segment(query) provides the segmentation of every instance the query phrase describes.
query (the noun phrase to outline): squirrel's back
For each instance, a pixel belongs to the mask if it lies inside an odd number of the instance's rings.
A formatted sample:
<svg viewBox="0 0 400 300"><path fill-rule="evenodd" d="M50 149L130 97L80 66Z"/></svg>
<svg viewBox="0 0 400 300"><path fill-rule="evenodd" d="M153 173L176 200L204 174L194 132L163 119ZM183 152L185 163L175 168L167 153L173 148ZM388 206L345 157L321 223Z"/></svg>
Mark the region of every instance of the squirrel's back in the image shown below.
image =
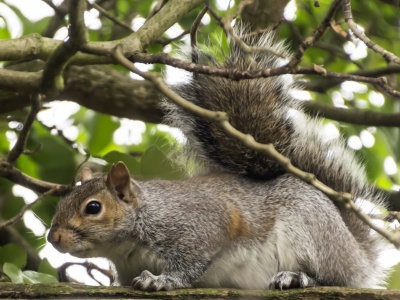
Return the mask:
<svg viewBox="0 0 400 300"><path fill-rule="evenodd" d="M230 124L238 130L253 137L257 142L265 144L272 143L276 150L290 159L293 165L306 172L312 173L322 182L337 191L351 193L355 202L365 211L367 202L373 203L375 207L385 207L384 197L373 188L367 181L364 169L352 150L348 149L341 137L331 139L324 135L322 123L304 113L302 102L293 98L292 93L297 90L299 85L292 75L286 75L237 81L220 77L200 74L190 74L182 70L182 82L172 87L177 94L201 107L214 111L228 112ZM252 150L227 136L219 125L194 116L165 101L164 105L168 112L167 121L170 125L180 128L187 138L185 157L195 158L200 164L207 166L211 170L227 171L256 179L270 179L285 173L281 167L262 153ZM247 55L234 41L230 41L228 50L224 51L222 45L202 50L197 48L194 56L191 50L183 46L180 50L181 58L189 60L193 57L197 57L197 63L212 67L245 70L256 70L280 67L289 62L269 52L256 52L251 54L253 61L249 60ZM370 256L373 261L382 245L378 237L370 235L370 229L351 212L338 207L346 224L360 245ZM243 41L248 45L269 48L281 53L290 59L290 55L282 42L277 42L273 32L269 31L257 37L248 34L243 27L236 30Z"/></svg>

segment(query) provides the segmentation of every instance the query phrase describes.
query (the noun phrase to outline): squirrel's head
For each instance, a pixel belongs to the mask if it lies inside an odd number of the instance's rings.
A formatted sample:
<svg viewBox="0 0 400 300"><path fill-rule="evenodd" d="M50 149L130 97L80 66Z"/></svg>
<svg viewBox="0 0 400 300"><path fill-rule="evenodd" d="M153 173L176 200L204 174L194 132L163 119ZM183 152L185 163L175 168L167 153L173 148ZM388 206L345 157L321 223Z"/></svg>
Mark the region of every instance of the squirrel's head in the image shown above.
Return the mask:
<svg viewBox="0 0 400 300"><path fill-rule="evenodd" d="M124 163L119 162L115 166L113 164L106 176L95 177L89 168L84 168L80 175L81 185L76 187L73 191L60 202L57 208L48 237L48 241L59 251L63 253L69 253L74 256L81 257L107 256L107 251L114 246L118 238L121 238L118 230L120 225L128 220L133 218L135 214L135 209L139 203L138 197L140 189L137 183L132 180L128 170Z"/></svg>

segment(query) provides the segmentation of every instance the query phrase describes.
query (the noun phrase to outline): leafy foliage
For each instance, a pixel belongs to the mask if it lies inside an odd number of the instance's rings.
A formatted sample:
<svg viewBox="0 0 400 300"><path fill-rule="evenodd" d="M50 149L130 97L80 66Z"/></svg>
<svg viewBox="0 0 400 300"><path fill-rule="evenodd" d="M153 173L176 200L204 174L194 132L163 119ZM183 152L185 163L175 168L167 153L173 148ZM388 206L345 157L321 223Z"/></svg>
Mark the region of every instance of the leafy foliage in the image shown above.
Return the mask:
<svg viewBox="0 0 400 300"><path fill-rule="evenodd" d="M16 244L10 243L0 248L0 265L4 274L14 283L53 283L58 282L57 278L57 274L56 269L52 268L46 258L40 263L39 271L43 272L27 271L20 270L26 265L27 259L27 255L24 249L20 246ZM1 281L6 281L6 279L2 279Z"/></svg>

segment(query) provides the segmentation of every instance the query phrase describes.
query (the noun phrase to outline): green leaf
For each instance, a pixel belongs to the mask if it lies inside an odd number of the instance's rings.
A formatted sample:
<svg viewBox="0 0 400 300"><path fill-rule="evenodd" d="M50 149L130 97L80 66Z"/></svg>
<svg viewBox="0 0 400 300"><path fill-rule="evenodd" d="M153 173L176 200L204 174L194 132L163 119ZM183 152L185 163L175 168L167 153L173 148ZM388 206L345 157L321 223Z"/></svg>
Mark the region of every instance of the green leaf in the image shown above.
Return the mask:
<svg viewBox="0 0 400 300"><path fill-rule="evenodd" d="M76 164L75 157L76 153L71 146L64 141L60 136L52 136L49 131L36 122L33 127L29 138L33 141L35 145L42 144L41 150L35 154L29 157L32 162L36 163L37 167L37 172L39 175L39 179L55 183L68 184L72 181L73 176L75 172ZM17 167L24 169L24 167L17 159Z"/></svg>
<svg viewBox="0 0 400 300"><path fill-rule="evenodd" d="M56 271L56 269L52 267L47 258L44 258L41 262L39 266L38 271L41 273L50 275L57 279L58 279L57 269Z"/></svg>
<svg viewBox="0 0 400 300"><path fill-rule="evenodd" d="M90 120L86 120L85 122L88 128L91 133L88 146L90 153L97 155L101 155L106 147L113 141L113 135L115 130L120 127L119 121L114 121L110 116L102 114L95 114Z"/></svg>
<svg viewBox="0 0 400 300"><path fill-rule="evenodd" d="M143 156L141 160L141 168L142 174L150 178L157 178L171 180L176 180L184 178L183 172L177 168L174 167L171 162L161 150L157 146L153 145L147 149Z"/></svg>
<svg viewBox="0 0 400 300"><path fill-rule="evenodd" d="M23 279L23 275L21 269L14 265L14 264L6 262L3 267L3 272L10 278L12 283L24 283Z"/></svg>
<svg viewBox="0 0 400 300"><path fill-rule="evenodd" d="M14 265L18 268L22 268L26 266L27 259L27 255L25 251L22 247L18 245L13 243L10 243L0 248L0 266L6 263L10 263Z"/></svg>
<svg viewBox="0 0 400 300"><path fill-rule="evenodd" d="M103 159L109 163L105 168L107 172L111 166L111 164L115 164L120 161L124 162L128 168L131 174L140 175L141 173L141 168L139 162L132 156L128 154L119 152L120 151L112 151L103 156Z"/></svg>
<svg viewBox="0 0 400 300"><path fill-rule="evenodd" d="M56 278L50 275L32 271L24 271L23 274L23 279L25 283L57 283L58 281Z"/></svg>
<svg viewBox="0 0 400 300"><path fill-rule="evenodd" d="M26 271L22 272L18 267L11 263L5 263L3 267L3 272L10 278L12 283L57 283L58 281L56 278L50 275L32 271Z"/></svg>
<svg viewBox="0 0 400 300"><path fill-rule="evenodd" d="M10 196L6 198L4 205L1 210L1 215L3 219L7 220L13 217L19 213L24 205L25 205L23 198L19 197L14 197L10 195Z"/></svg>

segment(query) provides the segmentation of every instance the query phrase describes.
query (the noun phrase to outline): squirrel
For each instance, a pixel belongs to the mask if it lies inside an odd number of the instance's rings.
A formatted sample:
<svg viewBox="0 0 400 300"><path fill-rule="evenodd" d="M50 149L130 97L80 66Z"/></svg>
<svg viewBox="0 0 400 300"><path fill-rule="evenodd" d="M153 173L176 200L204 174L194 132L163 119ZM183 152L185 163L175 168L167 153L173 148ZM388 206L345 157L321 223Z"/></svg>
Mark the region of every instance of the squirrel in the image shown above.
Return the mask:
<svg viewBox="0 0 400 300"><path fill-rule="evenodd" d="M375 287L383 283L389 271L378 263L377 257L384 246L384 241L350 211L332 202L325 194L283 170L276 162L228 137L218 125L192 115L164 100L168 124L181 129L187 139L184 154L186 161L196 161L200 171L189 179L176 181L154 180L139 182L132 179L124 163L113 164L106 175L95 176L89 168L84 168L80 175L81 183L59 203L47 239L58 251L82 258L105 257L114 263L120 285L132 285L135 290L154 291L198 287L218 288L269 289L303 288L317 286ZM313 174L323 183L337 191L350 193L358 206L365 209L369 201L377 207L385 207L385 200L367 181L363 166L351 150L345 147L342 138L327 140L323 135L321 122L304 114L302 102L291 97L291 91L298 89L299 83L290 75L236 81L224 78L182 71L182 82L171 87L178 95L199 106L210 110L228 112L230 124L243 133L252 135L258 143L271 144L282 154L289 158L294 166ZM221 47L181 48L181 57L210 67L246 70L255 70L279 67L288 62L268 52L246 54L232 39L226 50ZM272 30L257 38L242 30L238 34L247 45L270 48L291 57L284 43L277 41Z"/></svg>

